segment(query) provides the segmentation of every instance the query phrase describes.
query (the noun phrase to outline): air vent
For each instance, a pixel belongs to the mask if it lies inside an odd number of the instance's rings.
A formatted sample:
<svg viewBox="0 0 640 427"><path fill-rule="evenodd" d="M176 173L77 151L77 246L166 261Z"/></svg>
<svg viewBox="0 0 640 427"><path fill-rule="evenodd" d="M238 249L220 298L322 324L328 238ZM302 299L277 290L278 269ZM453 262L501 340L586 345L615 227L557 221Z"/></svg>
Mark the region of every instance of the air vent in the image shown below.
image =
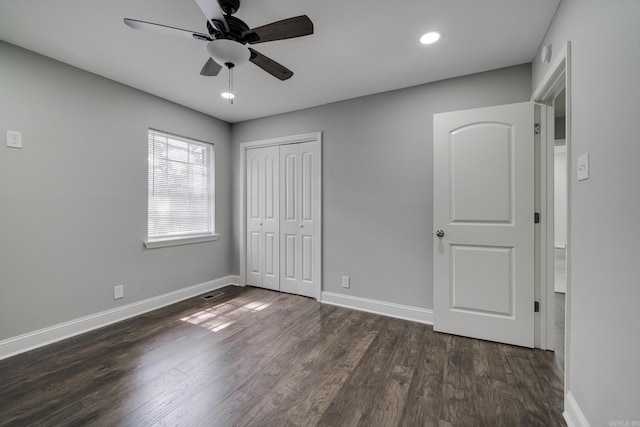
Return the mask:
<svg viewBox="0 0 640 427"><path fill-rule="evenodd" d="M201 297L204 300L209 300L225 295L225 293L221 291L219 291L217 292L205 295Z"/></svg>

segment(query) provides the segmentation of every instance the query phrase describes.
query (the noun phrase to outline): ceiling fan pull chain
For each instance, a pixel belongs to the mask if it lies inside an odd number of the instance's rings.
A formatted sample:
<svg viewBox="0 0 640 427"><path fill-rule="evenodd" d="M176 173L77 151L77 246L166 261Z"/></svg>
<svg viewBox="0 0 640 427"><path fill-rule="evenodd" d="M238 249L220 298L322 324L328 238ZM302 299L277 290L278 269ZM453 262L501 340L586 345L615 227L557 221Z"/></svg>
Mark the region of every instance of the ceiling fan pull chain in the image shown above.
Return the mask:
<svg viewBox="0 0 640 427"><path fill-rule="evenodd" d="M227 64L229 72L229 89L228 89L230 96L229 95L229 100L230 104L233 104L234 97L233 86L233 64Z"/></svg>

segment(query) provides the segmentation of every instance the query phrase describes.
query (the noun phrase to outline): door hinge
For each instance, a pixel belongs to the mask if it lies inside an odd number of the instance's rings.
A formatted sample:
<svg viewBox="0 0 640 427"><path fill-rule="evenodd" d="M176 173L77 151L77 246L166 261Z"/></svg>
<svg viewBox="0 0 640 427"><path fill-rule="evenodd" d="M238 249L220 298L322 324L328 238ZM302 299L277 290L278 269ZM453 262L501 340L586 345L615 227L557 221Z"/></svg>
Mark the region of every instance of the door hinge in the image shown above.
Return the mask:
<svg viewBox="0 0 640 427"><path fill-rule="evenodd" d="M541 130L541 125L537 123L535 124L534 125L534 134L536 135L540 134Z"/></svg>
<svg viewBox="0 0 640 427"><path fill-rule="evenodd" d="M538 301L534 301L534 312L540 312L540 305Z"/></svg>
<svg viewBox="0 0 640 427"><path fill-rule="evenodd" d="M540 213L536 212L535 214L534 212L534 223L540 223Z"/></svg>

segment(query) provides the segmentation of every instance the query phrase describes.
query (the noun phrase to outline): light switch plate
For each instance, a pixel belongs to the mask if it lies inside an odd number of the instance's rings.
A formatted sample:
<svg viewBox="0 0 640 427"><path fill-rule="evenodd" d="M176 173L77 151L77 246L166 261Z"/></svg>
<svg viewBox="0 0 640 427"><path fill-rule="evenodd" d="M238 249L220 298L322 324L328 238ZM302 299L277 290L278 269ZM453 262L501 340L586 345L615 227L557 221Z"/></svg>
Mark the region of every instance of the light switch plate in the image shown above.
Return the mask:
<svg viewBox="0 0 640 427"><path fill-rule="evenodd" d="M13 148L22 148L22 133L18 131L15 131L7 130L6 135L7 138L6 143L7 146Z"/></svg>
<svg viewBox="0 0 640 427"><path fill-rule="evenodd" d="M577 177L578 181L581 181L589 179L589 154L588 152L579 156L577 160Z"/></svg>

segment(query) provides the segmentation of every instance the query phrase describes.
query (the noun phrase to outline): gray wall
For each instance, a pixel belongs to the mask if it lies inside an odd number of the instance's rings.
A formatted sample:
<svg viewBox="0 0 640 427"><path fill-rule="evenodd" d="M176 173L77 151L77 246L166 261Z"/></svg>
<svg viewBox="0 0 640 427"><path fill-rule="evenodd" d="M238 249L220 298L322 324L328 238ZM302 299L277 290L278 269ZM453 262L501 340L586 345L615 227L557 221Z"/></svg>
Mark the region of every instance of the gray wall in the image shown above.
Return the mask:
<svg viewBox="0 0 640 427"><path fill-rule="evenodd" d="M231 214L230 126L218 120L5 43L0 42L0 260L0 340L228 275L232 271L230 262ZM216 227L221 236L219 241L186 246L149 250L143 249L147 228L147 132L148 126L216 143ZM25 147L21 150L5 147L6 129L22 131ZM125 284L125 299L113 301L114 284Z"/></svg>
<svg viewBox="0 0 640 427"><path fill-rule="evenodd" d="M640 271L640 147L637 126L640 109L640 2L632 0L563 0L542 44L551 43L556 53L568 39L572 45L571 99L572 131L570 163L570 204L569 253L571 314L570 319L569 390L592 426L607 426L612 421L640 421ZM576 156L590 152L590 180L576 181ZM533 68L533 87L538 85L548 66L536 61Z"/></svg>
<svg viewBox="0 0 640 427"><path fill-rule="evenodd" d="M342 294L429 309L433 307L432 296L432 117L434 113L529 100L531 82L530 65L524 65L350 100L285 114L239 123L232 126L234 166L238 164L239 144L243 142L316 131L323 131L323 290ZM345 289L339 285L341 275L351 276L351 289ZM241 194L237 175L239 171L234 171L234 195ZM235 249L236 258L239 223L234 223ZM236 196L234 218L238 217L240 201ZM239 273L239 261L235 258L234 271Z"/></svg>

